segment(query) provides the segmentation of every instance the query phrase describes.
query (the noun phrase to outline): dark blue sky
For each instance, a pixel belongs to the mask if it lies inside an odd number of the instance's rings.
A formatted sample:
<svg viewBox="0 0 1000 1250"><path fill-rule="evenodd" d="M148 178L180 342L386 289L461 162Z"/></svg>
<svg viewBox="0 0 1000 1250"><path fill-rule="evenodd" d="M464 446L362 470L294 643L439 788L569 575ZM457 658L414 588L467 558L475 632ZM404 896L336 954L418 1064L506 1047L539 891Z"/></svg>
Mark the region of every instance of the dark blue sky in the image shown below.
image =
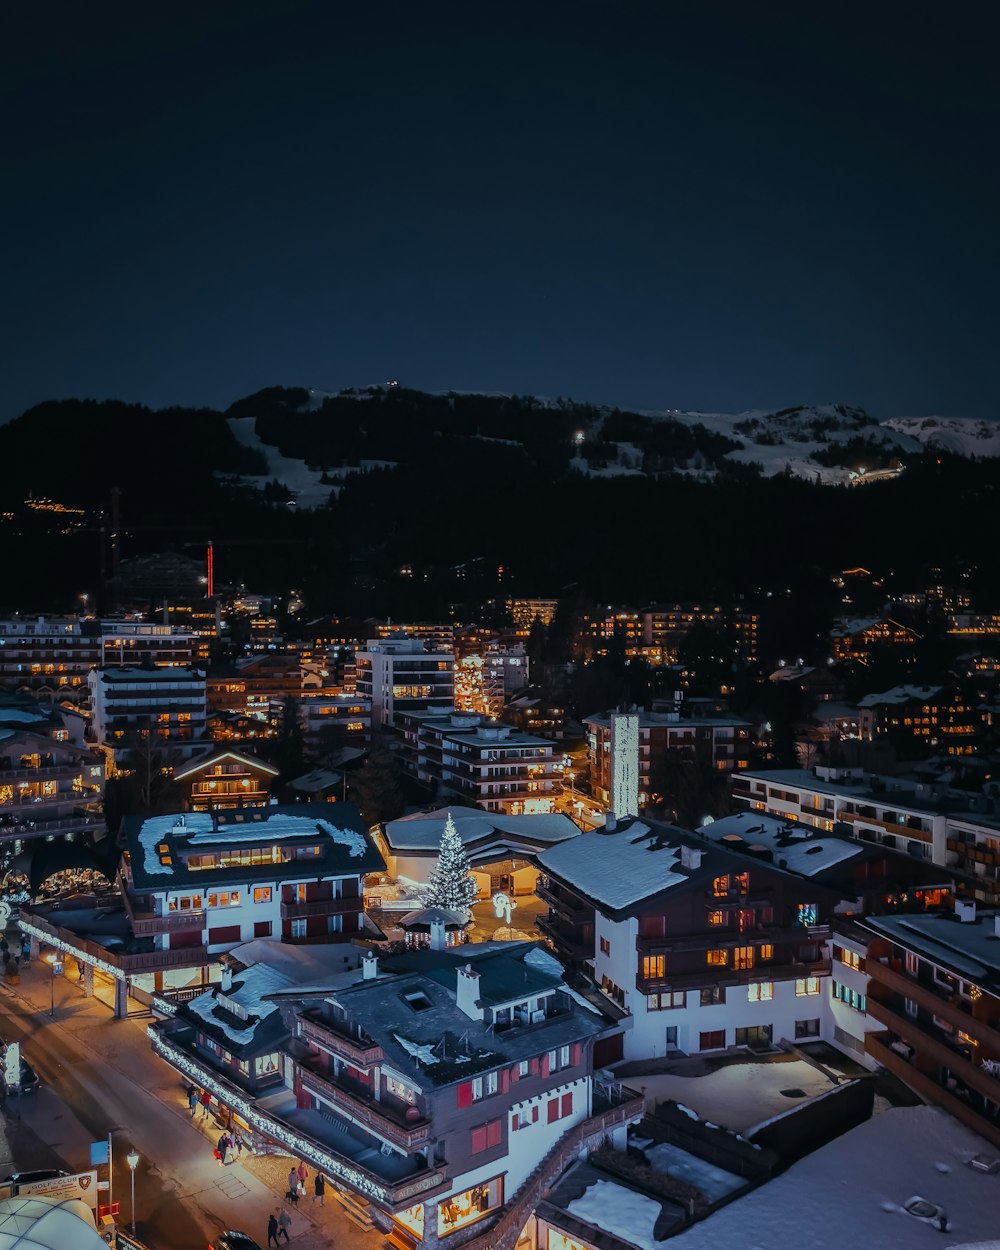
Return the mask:
<svg viewBox="0 0 1000 1250"><path fill-rule="evenodd" d="M451 3L131 3L21 6L0 77L8 123L2 419L44 398L89 395L147 402L223 405L264 385L298 384L330 389L396 379L414 387L524 391L644 407L723 409L833 401L863 404L881 418L919 413L998 417L997 44L989 5L936 7L936 23L903 5L817 6L610 3L455 4Z"/></svg>

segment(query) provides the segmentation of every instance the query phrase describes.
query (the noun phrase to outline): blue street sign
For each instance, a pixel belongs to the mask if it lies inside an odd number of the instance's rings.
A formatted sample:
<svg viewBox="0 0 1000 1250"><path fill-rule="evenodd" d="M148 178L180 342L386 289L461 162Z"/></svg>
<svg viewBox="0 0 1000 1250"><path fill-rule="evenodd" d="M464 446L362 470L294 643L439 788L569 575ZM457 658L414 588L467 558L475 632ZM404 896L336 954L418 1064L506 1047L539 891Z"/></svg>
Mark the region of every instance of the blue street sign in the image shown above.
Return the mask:
<svg viewBox="0 0 1000 1250"><path fill-rule="evenodd" d="M109 1142L106 1140L92 1142L90 1145L90 1166L96 1166L109 1163Z"/></svg>

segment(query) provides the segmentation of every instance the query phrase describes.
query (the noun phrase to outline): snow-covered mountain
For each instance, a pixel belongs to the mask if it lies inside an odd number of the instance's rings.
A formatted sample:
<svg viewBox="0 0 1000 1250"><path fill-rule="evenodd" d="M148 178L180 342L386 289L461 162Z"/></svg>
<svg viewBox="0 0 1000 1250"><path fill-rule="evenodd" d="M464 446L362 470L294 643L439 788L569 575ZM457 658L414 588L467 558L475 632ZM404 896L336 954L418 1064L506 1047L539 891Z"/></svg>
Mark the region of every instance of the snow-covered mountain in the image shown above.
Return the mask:
<svg viewBox="0 0 1000 1250"><path fill-rule="evenodd" d="M1000 457L1000 422L932 416L892 418L884 422L884 426L928 446L937 447L955 454L970 457Z"/></svg>

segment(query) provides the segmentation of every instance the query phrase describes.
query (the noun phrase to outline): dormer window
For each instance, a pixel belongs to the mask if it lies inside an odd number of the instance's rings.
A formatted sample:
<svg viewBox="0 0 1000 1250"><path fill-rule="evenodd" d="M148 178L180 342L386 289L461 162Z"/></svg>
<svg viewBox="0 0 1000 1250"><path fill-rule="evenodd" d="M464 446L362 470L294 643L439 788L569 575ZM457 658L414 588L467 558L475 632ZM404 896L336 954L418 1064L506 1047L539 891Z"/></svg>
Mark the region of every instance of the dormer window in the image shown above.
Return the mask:
<svg viewBox="0 0 1000 1250"><path fill-rule="evenodd" d="M423 991L419 990L404 992L402 996L404 1002L415 1012L423 1011L429 1009L432 1005L431 1001Z"/></svg>

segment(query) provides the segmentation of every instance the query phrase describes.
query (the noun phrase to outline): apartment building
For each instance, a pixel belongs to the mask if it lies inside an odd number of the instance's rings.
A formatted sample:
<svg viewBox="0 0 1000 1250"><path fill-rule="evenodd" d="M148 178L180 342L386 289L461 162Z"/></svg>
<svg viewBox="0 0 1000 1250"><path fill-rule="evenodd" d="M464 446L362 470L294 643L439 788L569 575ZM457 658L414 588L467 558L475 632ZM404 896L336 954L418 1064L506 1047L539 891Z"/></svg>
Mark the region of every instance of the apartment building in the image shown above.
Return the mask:
<svg viewBox="0 0 1000 1250"><path fill-rule="evenodd" d="M418 781L491 811L511 814L551 812L561 788L554 743L474 714L453 712L443 715L427 711L399 714L396 721L403 734L403 749L400 756L404 769Z"/></svg>
<svg viewBox="0 0 1000 1250"><path fill-rule="evenodd" d="M1000 912L979 913L975 902L958 900L953 914L871 917L862 922L871 935L867 947L867 1015L882 1028L867 1034L866 1045L870 1055L927 1101L940 1107L1000 1148Z"/></svg>
<svg viewBox="0 0 1000 1250"><path fill-rule="evenodd" d="M189 665L192 659L193 639L191 634L171 627L134 620L101 620L93 618L39 616L33 619L11 618L0 621L0 683L13 689L56 694L61 698L78 699L86 696L89 669L106 664L124 664Z"/></svg>
<svg viewBox="0 0 1000 1250"><path fill-rule="evenodd" d="M753 728L749 722L730 717L682 717L679 712L643 712L632 713L638 720L638 767L640 802L650 802L656 789L657 775L669 751L677 751L684 759L695 759L727 772L748 767ZM588 764L591 793L601 804L610 805L613 776L612 743L615 712L608 711L585 718L588 746Z"/></svg>
<svg viewBox="0 0 1000 1250"><path fill-rule="evenodd" d="M131 740L137 731L151 733L158 747L168 748L186 758L205 748L208 739L206 684L204 671L192 667L150 665L142 667L100 667L92 669L88 676L93 740L112 749L118 765L132 744Z"/></svg>
<svg viewBox="0 0 1000 1250"><path fill-rule="evenodd" d="M41 839L64 838L69 840L102 827L101 808L105 782L105 763L101 756L72 742L66 724L68 713L56 706L39 702L28 695L0 695L0 840L6 852L17 853L25 842Z"/></svg>
<svg viewBox="0 0 1000 1250"><path fill-rule="evenodd" d="M450 650L428 651L422 642L415 638L391 636L383 639L369 639L365 648L355 653L356 679L356 693L370 704L372 728L392 727L400 714L418 710L435 709L446 710L454 705L454 655Z"/></svg>
<svg viewBox="0 0 1000 1250"><path fill-rule="evenodd" d="M371 735L372 708L370 701L355 694L319 692L301 700L298 706L298 714L304 737L304 746L307 757L311 759L347 748L367 749Z"/></svg>
<svg viewBox="0 0 1000 1250"><path fill-rule="evenodd" d="M766 1050L781 1040L821 1038L830 964L826 943L840 892L777 867L761 857L733 852L673 826L649 821L616 822L611 817L605 831L586 833L543 852L537 859L543 875L537 892L551 910L536 922L562 959L589 974L613 1011L629 1019L620 1036L620 1053L602 1051L601 1062L724 1051L732 1046Z"/></svg>
<svg viewBox="0 0 1000 1250"><path fill-rule="evenodd" d="M977 729L977 717L958 690L940 687L918 686L904 684L882 693L869 693L858 702L859 733L864 740L889 742L902 758L915 758L935 752L955 756L972 755Z"/></svg>

